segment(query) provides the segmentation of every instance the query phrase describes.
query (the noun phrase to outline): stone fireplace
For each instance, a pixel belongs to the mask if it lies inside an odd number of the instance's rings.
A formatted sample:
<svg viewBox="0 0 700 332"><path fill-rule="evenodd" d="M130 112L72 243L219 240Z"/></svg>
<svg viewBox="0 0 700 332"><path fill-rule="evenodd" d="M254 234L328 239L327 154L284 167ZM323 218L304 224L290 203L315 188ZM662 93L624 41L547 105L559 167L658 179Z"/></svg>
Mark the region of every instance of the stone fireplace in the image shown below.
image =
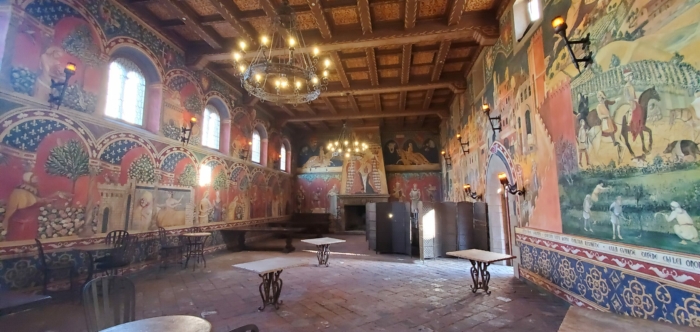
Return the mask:
<svg viewBox="0 0 700 332"><path fill-rule="evenodd" d="M388 202L389 195L373 194L355 194L351 195L337 195L338 205L338 218L333 228L336 233L346 231L347 215L345 209L346 206L364 206L368 203L384 202Z"/></svg>

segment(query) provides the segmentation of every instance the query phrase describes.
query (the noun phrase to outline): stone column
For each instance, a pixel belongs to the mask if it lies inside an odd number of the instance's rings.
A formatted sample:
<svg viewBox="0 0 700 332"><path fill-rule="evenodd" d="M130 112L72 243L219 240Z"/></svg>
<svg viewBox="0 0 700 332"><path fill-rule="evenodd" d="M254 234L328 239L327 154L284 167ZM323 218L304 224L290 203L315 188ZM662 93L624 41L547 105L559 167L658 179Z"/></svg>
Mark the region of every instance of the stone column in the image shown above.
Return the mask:
<svg viewBox="0 0 700 332"><path fill-rule="evenodd" d="M146 86L146 99L144 102L144 128L155 134L159 134L161 116L163 95L163 84L159 83L156 83Z"/></svg>
<svg viewBox="0 0 700 332"><path fill-rule="evenodd" d="M260 155L260 164L263 166L267 166L267 162L268 162L267 158L268 154L268 138L263 138L261 139L261 143L260 150L261 148Z"/></svg>
<svg viewBox="0 0 700 332"><path fill-rule="evenodd" d="M230 155L231 133L231 119L224 119L221 121L220 132L220 152L228 156Z"/></svg>

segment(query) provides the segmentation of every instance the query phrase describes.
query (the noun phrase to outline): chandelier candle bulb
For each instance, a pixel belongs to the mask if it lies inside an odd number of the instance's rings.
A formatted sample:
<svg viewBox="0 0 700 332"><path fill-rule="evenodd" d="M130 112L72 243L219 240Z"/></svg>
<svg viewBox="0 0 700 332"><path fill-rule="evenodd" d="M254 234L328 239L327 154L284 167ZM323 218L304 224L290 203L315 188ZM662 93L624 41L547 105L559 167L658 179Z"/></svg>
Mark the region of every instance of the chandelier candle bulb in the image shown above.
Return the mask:
<svg viewBox="0 0 700 332"><path fill-rule="evenodd" d="M268 42L268 38L266 36L262 36L261 39L261 44L266 46Z"/></svg>
<svg viewBox="0 0 700 332"><path fill-rule="evenodd" d="M239 60L241 56L240 53L236 52L234 52L233 55L234 60L237 61Z"/></svg>
<svg viewBox="0 0 700 332"><path fill-rule="evenodd" d="M313 52L314 56L318 56L319 52L320 52L318 48L316 46L313 50Z"/></svg>
<svg viewBox="0 0 700 332"><path fill-rule="evenodd" d="M290 47L294 47L296 42L296 40L292 37L293 38L289 38L288 42Z"/></svg>
<svg viewBox="0 0 700 332"><path fill-rule="evenodd" d="M324 64L326 68L329 68L330 66L330 61L329 59L325 59Z"/></svg>
<svg viewBox="0 0 700 332"><path fill-rule="evenodd" d="M239 48L240 46L241 50L245 50L247 46L245 42L244 41L240 41L239 44Z"/></svg>

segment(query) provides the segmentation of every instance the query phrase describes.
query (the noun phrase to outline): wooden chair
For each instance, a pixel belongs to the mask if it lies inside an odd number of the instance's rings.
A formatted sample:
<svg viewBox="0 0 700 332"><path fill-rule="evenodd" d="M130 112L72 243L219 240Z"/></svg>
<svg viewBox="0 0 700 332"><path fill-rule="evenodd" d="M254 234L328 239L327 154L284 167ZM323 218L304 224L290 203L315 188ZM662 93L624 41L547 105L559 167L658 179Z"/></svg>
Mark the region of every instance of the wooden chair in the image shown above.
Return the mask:
<svg viewBox="0 0 700 332"><path fill-rule="evenodd" d="M95 332L135 320L135 300L136 296L134 283L127 278L120 276L105 276L91 280L86 284L82 291L83 304L85 311L87 326L89 332Z"/></svg>
<svg viewBox="0 0 700 332"><path fill-rule="evenodd" d="M172 257L175 257L179 259L180 264L182 264L182 258L184 254L184 243L182 238L180 237L175 238L175 243L169 242L165 228L159 227L158 232L159 233L160 247L159 251L160 253L160 267L163 268L167 267L167 264Z"/></svg>
<svg viewBox="0 0 700 332"><path fill-rule="evenodd" d="M64 262L58 262L54 261L44 253L43 247L41 242L39 239L35 239L38 251L39 261L39 266L43 274L43 285L42 294L46 294L47 290L47 286L49 282L51 277L62 271L67 271L69 276L70 288L71 292L73 289L73 277L78 275L74 265L72 261Z"/></svg>
<svg viewBox="0 0 700 332"><path fill-rule="evenodd" d="M249 325L242 326L230 331L231 332L259 332L259 330L257 326L253 324L247 324Z"/></svg>
<svg viewBox="0 0 700 332"><path fill-rule="evenodd" d="M114 249L111 255L103 257L104 259L96 263L95 271L105 273L108 275L120 275L123 271L123 269L129 266L132 262L134 258L134 254L135 250L138 245L138 238L134 236L130 236L121 246L116 249Z"/></svg>
<svg viewBox="0 0 700 332"><path fill-rule="evenodd" d="M108 233L105 239L105 243L113 246L114 247L123 247L129 238L129 233L123 230L116 230ZM93 261L96 263L101 263L108 262L114 258L109 257L114 254L114 251L97 258ZM114 250L118 251L119 249Z"/></svg>

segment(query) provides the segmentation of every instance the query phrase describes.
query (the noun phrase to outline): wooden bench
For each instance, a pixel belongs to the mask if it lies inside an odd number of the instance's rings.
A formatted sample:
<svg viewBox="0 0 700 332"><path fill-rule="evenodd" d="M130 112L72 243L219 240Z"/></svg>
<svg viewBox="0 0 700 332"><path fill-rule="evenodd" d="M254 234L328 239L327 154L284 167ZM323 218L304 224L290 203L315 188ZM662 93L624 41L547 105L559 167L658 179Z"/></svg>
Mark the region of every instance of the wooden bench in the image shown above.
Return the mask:
<svg viewBox="0 0 700 332"><path fill-rule="evenodd" d="M294 251L295 249L292 245L292 235L303 231L303 228L285 227L236 227L232 228L220 229L223 239L229 251L242 251L247 249L245 242L245 234L249 232L255 232L270 233L285 236L286 244L282 252L287 253Z"/></svg>
<svg viewBox="0 0 700 332"><path fill-rule="evenodd" d="M47 302L51 299L51 296L29 294L13 291L4 291L0 293L0 316L9 314L29 309L37 305Z"/></svg>

